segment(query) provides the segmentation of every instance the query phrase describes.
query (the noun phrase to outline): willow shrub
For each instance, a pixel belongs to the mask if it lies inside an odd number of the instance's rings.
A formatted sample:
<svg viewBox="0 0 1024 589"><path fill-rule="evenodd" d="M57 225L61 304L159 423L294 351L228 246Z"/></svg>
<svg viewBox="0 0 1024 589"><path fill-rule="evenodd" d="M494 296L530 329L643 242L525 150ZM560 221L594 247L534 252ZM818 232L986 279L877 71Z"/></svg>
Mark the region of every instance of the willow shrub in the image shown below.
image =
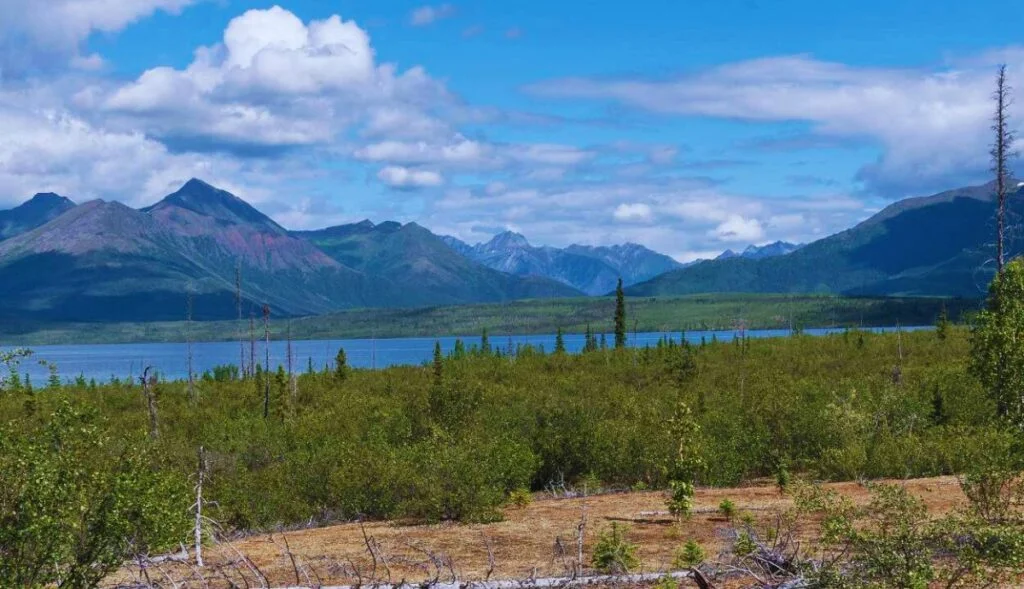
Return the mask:
<svg viewBox="0 0 1024 589"><path fill-rule="evenodd" d="M854 332L826 337L801 336L682 347L675 343L637 350L593 350L583 354L547 354L525 347L514 357L481 352L470 342L457 357L442 358L440 364L372 370L351 369L342 380L332 372L299 375L297 396L282 391L273 395L270 417L263 419L263 387L222 370L222 378L200 379L198 400L190 403L183 382L160 382L156 388L161 433L153 448L162 472L180 479L194 472L196 449L203 444L210 460L208 514L232 529L258 529L301 522L374 518L410 518L421 521L494 519L511 492L598 482L605 488L666 488L679 458L680 432L671 424L679 406L687 406L696 433L686 438L687 451L699 460L698 485L735 485L756 477L776 477L781 463L795 473L829 479L924 476L960 472L988 445L1008 439L994 406L967 367L969 344L967 331L953 328L943 340L931 332L880 335ZM24 391L0 394L0 423L17 419L23 432L43 431L45 417L64 401L98 412L115 438L145 433L148 417L139 386L119 383L35 391L30 404ZM97 451L114 460L113 447Z"/></svg>

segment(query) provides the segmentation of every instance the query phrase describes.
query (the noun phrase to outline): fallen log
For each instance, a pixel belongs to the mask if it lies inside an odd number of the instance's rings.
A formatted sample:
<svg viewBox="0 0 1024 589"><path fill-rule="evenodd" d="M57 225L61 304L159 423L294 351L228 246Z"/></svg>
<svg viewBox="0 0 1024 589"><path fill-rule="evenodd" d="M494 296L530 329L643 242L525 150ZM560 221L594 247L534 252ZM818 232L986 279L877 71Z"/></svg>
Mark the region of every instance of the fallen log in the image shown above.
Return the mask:
<svg viewBox="0 0 1024 589"><path fill-rule="evenodd" d="M576 587L630 583L644 583L655 582L665 578L677 579L694 578L693 572L688 570L665 573L654 573L623 575L605 575L574 577L556 577L514 580L418 583L349 585L321 586L293 586L275 587L270 589L538 589L562 587Z"/></svg>

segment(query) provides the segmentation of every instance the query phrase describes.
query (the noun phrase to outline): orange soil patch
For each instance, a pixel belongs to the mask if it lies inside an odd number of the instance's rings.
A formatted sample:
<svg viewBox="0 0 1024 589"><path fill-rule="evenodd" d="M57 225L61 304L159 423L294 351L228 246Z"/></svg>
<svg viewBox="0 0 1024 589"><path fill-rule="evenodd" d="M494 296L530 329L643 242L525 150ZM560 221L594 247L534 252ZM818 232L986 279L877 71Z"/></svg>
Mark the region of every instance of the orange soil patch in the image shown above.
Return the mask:
<svg viewBox="0 0 1024 589"><path fill-rule="evenodd" d="M746 511L762 521L792 506L792 501L771 485L696 490L693 518L678 524L666 513L665 496L662 492L639 492L570 499L539 498L524 508L506 508L504 521L491 524L406 525L390 522L338 525L321 528L259 535L205 549L204 582L199 580L195 570L181 565L165 565L148 571L154 581L168 575L178 581L194 578L181 586L240 587L261 585L260 574L273 586L358 584L360 580L424 582L432 579L451 580L453 571L460 581L483 580L491 567L488 544L494 557L491 579L564 576L577 555L576 532L582 516L586 516L584 566L589 570L590 550L599 532L615 521L629 525L628 538L638 546L644 572L670 570L675 551L691 538L702 545L711 559L729 548L730 531L735 526L716 512L720 502L728 497L741 513ZM924 501L932 514L943 514L965 501L954 477L942 477L899 482ZM856 482L826 485L860 503L868 501L868 491ZM128 567L111 579L111 585L139 579L139 570ZM367 545L368 540L380 557L375 570ZM253 568L242 562L241 554L251 561Z"/></svg>

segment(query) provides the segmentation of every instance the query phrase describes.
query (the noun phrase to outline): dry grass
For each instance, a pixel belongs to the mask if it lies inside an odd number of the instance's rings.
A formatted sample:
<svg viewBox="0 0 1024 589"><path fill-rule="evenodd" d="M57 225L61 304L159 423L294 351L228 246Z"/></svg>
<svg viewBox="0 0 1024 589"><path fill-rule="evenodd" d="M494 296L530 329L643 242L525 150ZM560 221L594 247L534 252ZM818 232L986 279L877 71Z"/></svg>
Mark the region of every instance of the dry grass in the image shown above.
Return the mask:
<svg viewBox="0 0 1024 589"><path fill-rule="evenodd" d="M711 560L728 547L732 524L716 512L722 499L732 499L740 513L748 512L761 521L788 508L793 503L773 486L766 484L730 489L698 489L692 518L679 524L667 515L662 492L640 492L569 499L538 498L525 508L507 508L504 522L475 525L409 525L391 522L337 525L323 528L258 535L206 549L205 583L212 587L229 587L228 577L239 587L247 586L240 575L253 587L261 586L260 573L274 586L366 583L372 580L421 582L432 579L469 581L486 579L544 577L570 574L576 554L576 531L584 512L586 516L584 564L589 569L590 548L598 533L614 521L629 524L629 538L638 545L644 572L668 570L678 547L691 538L702 544ZM901 482L935 514L942 514L965 502L955 477L942 477ZM826 485L862 504L868 499L867 490L856 482ZM164 565L164 572L149 570L154 579L166 573L180 579L196 573L180 565ZM138 568L120 571L110 583L125 583L139 576ZM240 554L251 560L252 567L240 562ZM375 566L368 543L379 556ZM204 582L196 581L181 586L204 586ZM560 538L563 550L560 554L555 541Z"/></svg>

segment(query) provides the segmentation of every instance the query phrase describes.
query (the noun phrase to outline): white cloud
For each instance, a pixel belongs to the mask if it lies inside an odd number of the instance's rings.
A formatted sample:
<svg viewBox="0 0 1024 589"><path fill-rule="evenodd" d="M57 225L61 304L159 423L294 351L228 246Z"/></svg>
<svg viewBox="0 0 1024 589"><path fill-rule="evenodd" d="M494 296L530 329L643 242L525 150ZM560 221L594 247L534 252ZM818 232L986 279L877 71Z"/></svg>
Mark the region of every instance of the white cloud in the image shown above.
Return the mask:
<svg viewBox="0 0 1024 589"><path fill-rule="evenodd" d="M442 19L455 15L455 7L451 4L446 4L435 6L423 6L413 10L410 16L410 23L415 26L425 26Z"/></svg>
<svg viewBox="0 0 1024 589"><path fill-rule="evenodd" d="M409 189L431 187L436 187L442 185L444 181L442 175L436 171L415 169L397 166L388 166L380 170L377 175L378 179L387 185L394 188Z"/></svg>
<svg viewBox="0 0 1024 589"><path fill-rule="evenodd" d="M0 134L5 138L0 144L0 184L3 194L17 200L40 191L55 191L80 201L95 198L114 198L133 205L148 204L170 192L193 175L224 183L235 177L241 181L245 175L241 166L222 158L170 153L163 145L138 133L121 133L98 128L64 111L25 109L0 101Z"/></svg>
<svg viewBox="0 0 1024 589"><path fill-rule="evenodd" d="M885 150L880 160L862 168L860 178L879 191L895 195L912 194L949 184L957 175L986 169L989 118L992 108L990 96L994 80L994 60L983 59L937 70L897 69L858 67L821 61L803 55L759 59L725 65L699 73L661 81L642 79L598 80L578 78L551 81L533 86L532 92L549 96L607 99L665 115L716 117L761 122L804 121L811 123L816 134L831 137L869 139ZM1024 79L1024 51L1011 51L1015 57L1011 79Z"/></svg>
<svg viewBox="0 0 1024 589"><path fill-rule="evenodd" d="M616 207L613 214L614 219L618 221L631 222L650 222L653 218L651 207L643 203L623 203Z"/></svg>
<svg viewBox="0 0 1024 589"><path fill-rule="evenodd" d="M73 57L70 62L70 66L74 69L84 71L96 71L100 70L106 66L105 60L98 53L93 53L85 56L79 55Z"/></svg>
<svg viewBox="0 0 1024 589"><path fill-rule="evenodd" d="M0 75L5 71L17 73L24 68L40 65L41 61L74 62L75 67L96 64L96 56L80 56L79 51L82 43L94 32L115 32L158 11L176 13L199 0L0 0L0 41L9 41L19 47L19 52L9 52L0 57Z"/></svg>
<svg viewBox="0 0 1024 589"><path fill-rule="evenodd" d="M542 174L544 179L551 181L561 179L565 173L565 167L581 164L594 158L596 153L568 145L546 144L493 144L469 139L456 133L446 140L429 140L411 141L387 140L369 144L355 150L352 156L361 161L407 165L412 164L432 164L458 170L499 170L515 165L527 166L532 174ZM535 175L530 179L538 179Z"/></svg>
<svg viewBox="0 0 1024 589"><path fill-rule="evenodd" d="M756 219L748 219L738 215L730 215L725 221L720 224L714 229L707 234L712 237L720 241L728 242L749 243L759 242L764 236L764 230L760 222Z"/></svg>
<svg viewBox="0 0 1024 589"><path fill-rule="evenodd" d="M424 141L414 142L396 141L392 140L370 144L355 151L354 155L357 159L370 162L380 162L404 164L444 164L456 167L473 167L481 164L488 159L490 150L487 145L461 137L456 137L447 143L439 144Z"/></svg>
<svg viewBox="0 0 1024 589"><path fill-rule="evenodd" d="M346 131L365 125L367 134L380 135L404 129L403 136L438 132L445 127L424 111L449 99L447 91L417 66L400 73L391 64L377 64L368 34L354 22L335 15L323 20L305 23L288 10L275 6L266 10L250 10L230 21L219 45L198 48L192 63L182 70L161 66L146 71L130 84L109 88L97 84L76 95L77 104L111 118L127 128L140 128L155 136L195 145L292 146L327 146L338 140Z"/></svg>
<svg viewBox="0 0 1024 589"><path fill-rule="evenodd" d="M572 166L594 158L596 153L572 146L552 144L531 144L511 146L508 150L508 156L517 161L534 164Z"/></svg>
<svg viewBox="0 0 1024 589"><path fill-rule="evenodd" d="M815 198L764 198L754 194L739 194L723 191L698 179L640 179L585 182L566 180L556 183L540 183L531 186L483 185L476 189L454 186L444 190L438 198L427 201L427 208L419 218L427 227L461 237L470 242L486 240L494 227L516 225L535 243L560 246L576 243L608 245L633 241L687 262L712 251L717 255L726 248L779 239L796 242L806 242L848 227L867 216L867 206L863 201L853 208L854 199L840 195Z"/></svg>

